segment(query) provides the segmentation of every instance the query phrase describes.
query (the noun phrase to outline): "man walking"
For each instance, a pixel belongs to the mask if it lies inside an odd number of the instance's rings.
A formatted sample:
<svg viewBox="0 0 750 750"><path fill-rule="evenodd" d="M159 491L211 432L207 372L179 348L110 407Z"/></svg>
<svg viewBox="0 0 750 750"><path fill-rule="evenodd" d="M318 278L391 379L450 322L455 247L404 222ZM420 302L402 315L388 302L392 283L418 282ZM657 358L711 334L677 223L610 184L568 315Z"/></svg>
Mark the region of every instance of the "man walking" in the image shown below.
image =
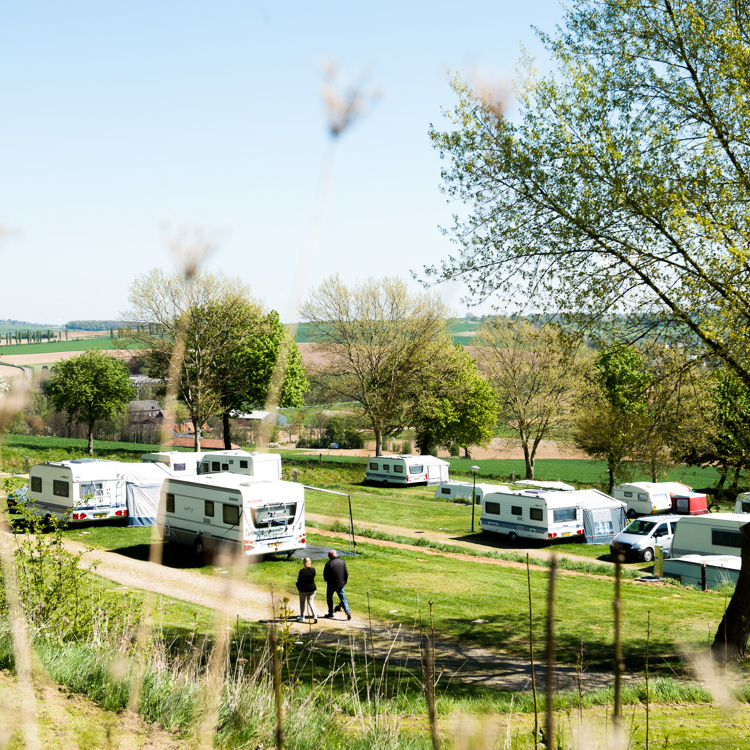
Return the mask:
<svg viewBox="0 0 750 750"><path fill-rule="evenodd" d="M344 588L348 580L348 573L345 561L339 558L335 550L330 550L328 554L329 559L324 568L323 577L327 585L327 599L328 613L323 617L331 619L334 618L334 612L333 597L334 591L338 596L342 607L346 613L348 620L351 620L351 614L348 602L345 593Z"/></svg>

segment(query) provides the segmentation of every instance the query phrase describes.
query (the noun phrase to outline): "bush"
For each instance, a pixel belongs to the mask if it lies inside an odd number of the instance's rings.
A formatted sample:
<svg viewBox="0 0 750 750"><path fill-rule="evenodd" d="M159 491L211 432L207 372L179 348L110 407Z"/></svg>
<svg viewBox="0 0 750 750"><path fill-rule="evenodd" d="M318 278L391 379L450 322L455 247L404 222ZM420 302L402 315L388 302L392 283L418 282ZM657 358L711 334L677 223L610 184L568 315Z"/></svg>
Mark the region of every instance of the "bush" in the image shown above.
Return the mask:
<svg viewBox="0 0 750 750"><path fill-rule="evenodd" d="M460 447L457 443L453 443L450 447L450 455L453 457L459 457L460 455Z"/></svg>

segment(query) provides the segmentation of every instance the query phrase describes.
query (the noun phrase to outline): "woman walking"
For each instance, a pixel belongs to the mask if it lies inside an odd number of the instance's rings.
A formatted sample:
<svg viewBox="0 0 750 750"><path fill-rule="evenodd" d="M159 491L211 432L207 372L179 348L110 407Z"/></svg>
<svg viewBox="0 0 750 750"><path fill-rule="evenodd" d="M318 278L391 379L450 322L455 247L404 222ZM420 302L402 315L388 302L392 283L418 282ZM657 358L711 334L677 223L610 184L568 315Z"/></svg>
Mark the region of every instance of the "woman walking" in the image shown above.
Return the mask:
<svg viewBox="0 0 750 750"><path fill-rule="evenodd" d="M300 615L297 619L298 622L304 622L305 612L306 605L308 607L313 618L313 624L318 623L314 602L315 595L317 588L314 580L316 572L312 566L310 557L303 558L303 566L299 572L297 582L297 587L299 594Z"/></svg>

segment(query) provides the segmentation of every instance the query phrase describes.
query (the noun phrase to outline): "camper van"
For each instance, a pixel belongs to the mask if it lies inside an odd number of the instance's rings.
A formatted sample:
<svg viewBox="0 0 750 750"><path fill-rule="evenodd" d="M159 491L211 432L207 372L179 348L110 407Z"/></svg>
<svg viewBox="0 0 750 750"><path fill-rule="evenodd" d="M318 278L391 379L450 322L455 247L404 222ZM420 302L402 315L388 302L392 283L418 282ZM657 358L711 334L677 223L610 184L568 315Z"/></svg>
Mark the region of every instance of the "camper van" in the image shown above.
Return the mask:
<svg viewBox="0 0 750 750"><path fill-rule="evenodd" d="M632 519L637 516L672 512L672 495L676 493L682 494L693 491L689 486L676 482L664 482L660 483L644 482L636 482L617 485L612 489L614 498L623 501L627 506L627 516Z"/></svg>
<svg viewBox="0 0 750 750"><path fill-rule="evenodd" d="M479 527L484 531L507 534L513 542L520 537L542 540L570 540L590 536L592 541L603 543L604 538L608 541L623 528L625 519L624 504L611 498L598 490L559 491L531 489L513 493L499 492L484 494Z"/></svg>
<svg viewBox="0 0 750 750"><path fill-rule="evenodd" d="M200 463L203 457L208 454L201 452L163 452L145 453L141 454L141 463L155 463L163 465L167 467L173 475L193 476L198 474Z"/></svg>
<svg viewBox="0 0 750 750"><path fill-rule="evenodd" d="M164 482L157 520L157 525L162 537L171 542L192 546L199 558L206 553L213 554L220 551L233 555L259 555L284 552L289 556L296 550L305 548L305 522L304 489L301 484L277 480L270 481L228 472L223 474L211 474L182 479L170 478Z"/></svg>
<svg viewBox="0 0 750 750"><path fill-rule="evenodd" d="M365 475L366 480L374 483L408 485L419 484L436 485L442 482L448 482L450 478L450 463L434 456L424 455L417 456L409 455L398 455L396 456L378 456L369 458Z"/></svg>
<svg viewBox="0 0 750 750"><path fill-rule="evenodd" d="M120 462L82 458L68 461L42 463L31 467L28 497L30 507L36 514L48 519L52 518L61 519L67 515L67 520L73 522L105 520L112 518L123 518L127 516L126 484Z"/></svg>
<svg viewBox="0 0 750 750"><path fill-rule="evenodd" d="M682 517L676 527L672 544L671 554L672 558L682 557L688 555L727 555L740 556L742 543L740 527L749 522L745 514L727 513L712 513L714 514Z"/></svg>
<svg viewBox="0 0 750 750"><path fill-rule="evenodd" d="M482 483L474 484L470 482L442 482L437 486L434 497L440 499L455 500L458 498L466 498L470 501L474 491L476 504L481 504L481 501L485 494L492 492L498 492L511 493L510 488L504 485L497 485Z"/></svg>
<svg viewBox="0 0 750 750"><path fill-rule="evenodd" d="M282 475L281 458L279 454L262 453L256 452L251 453L241 450L227 450L211 452L204 454L200 465L200 474L231 472L268 480L280 480Z"/></svg>

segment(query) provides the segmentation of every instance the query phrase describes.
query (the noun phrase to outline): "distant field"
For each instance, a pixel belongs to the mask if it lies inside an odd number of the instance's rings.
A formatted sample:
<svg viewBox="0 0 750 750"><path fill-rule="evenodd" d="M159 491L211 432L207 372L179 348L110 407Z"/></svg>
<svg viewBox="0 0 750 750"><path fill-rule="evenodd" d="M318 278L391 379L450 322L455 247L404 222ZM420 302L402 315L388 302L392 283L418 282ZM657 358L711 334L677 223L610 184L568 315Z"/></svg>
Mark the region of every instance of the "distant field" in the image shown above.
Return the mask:
<svg viewBox="0 0 750 750"><path fill-rule="evenodd" d="M99 348L103 350L114 350L123 348L134 349L141 348L141 343L118 341L118 345L114 345L108 336L103 337L88 337L84 339L52 342L46 342L39 344L27 344L4 346L0 347L0 355L11 357L15 355L50 353L85 350L91 348Z"/></svg>
<svg viewBox="0 0 750 750"><path fill-rule="evenodd" d="M11 333L18 331L41 331L45 332L50 330L56 333L62 329L61 327L36 325L26 326L0 324L0 334Z"/></svg>
<svg viewBox="0 0 750 750"><path fill-rule="evenodd" d="M468 347L472 344L473 336L468 334L472 334L479 324L477 321L457 321L449 325L449 330L456 342ZM313 343L308 334L309 328L306 324L299 324L297 327L297 334L296 339L297 343Z"/></svg>

